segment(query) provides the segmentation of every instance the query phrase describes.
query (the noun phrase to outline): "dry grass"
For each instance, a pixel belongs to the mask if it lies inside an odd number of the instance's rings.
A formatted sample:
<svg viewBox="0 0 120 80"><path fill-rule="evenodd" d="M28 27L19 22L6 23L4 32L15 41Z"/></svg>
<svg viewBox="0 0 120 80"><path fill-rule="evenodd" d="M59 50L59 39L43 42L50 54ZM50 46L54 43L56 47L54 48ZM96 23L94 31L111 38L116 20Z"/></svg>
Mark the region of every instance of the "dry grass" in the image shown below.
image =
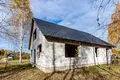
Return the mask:
<svg viewBox="0 0 120 80"><path fill-rule="evenodd" d="M3 68L4 66L0 64L0 80L120 80L120 66L118 65L101 65L88 67L84 67L79 69L69 70L61 72L50 73L48 74L45 73L36 68L31 67L31 64L30 66L29 61L25 60L24 60L22 64L19 64L18 61L11 61L7 63L11 64L6 68L7 69Z"/></svg>

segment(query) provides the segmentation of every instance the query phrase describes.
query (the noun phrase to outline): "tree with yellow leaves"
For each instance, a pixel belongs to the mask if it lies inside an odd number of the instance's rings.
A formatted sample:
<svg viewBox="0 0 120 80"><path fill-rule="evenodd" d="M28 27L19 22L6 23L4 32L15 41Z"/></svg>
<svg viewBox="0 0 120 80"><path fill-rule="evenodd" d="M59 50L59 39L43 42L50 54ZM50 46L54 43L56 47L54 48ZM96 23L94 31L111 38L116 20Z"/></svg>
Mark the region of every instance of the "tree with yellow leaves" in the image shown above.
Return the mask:
<svg viewBox="0 0 120 80"><path fill-rule="evenodd" d="M118 53L120 50L119 46L120 48L120 3L118 3L116 7L114 14L113 12L111 19L112 17L111 21L112 19L112 23L110 25L109 23L108 30L108 41L116 46L118 48L113 49L113 53Z"/></svg>
<svg viewBox="0 0 120 80"><path fill-rule="evenodd" d="M27 25L30 24L31 24L32 17L32 13L30 8L30 4L29 0L10 0L10 8L13 14L10 19L11 19L12 23L12 25L15 27L12 29L16 30L17 27L18 31L16 31L20 33L18 33L20 44L20 57L19 61L21 64L22 60L22 56L23 42L25 34L27 33L29 29L28 29L30 26L27 28L26 25L27 23Z"/></svg>

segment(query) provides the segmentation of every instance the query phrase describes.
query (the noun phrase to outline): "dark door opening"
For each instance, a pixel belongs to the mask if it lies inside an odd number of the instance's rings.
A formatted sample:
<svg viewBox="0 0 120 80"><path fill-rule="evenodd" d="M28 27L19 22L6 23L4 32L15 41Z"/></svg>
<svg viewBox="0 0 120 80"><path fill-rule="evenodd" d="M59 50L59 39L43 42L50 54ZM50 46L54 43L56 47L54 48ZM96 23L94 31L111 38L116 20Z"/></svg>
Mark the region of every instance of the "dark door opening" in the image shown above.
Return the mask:
<svg viewBox="0 0 120 80"><path fill-rule="evenodd" d="M77 51L77 46L75 45L65 44L65 57L76 57L77 53L77 52L76 49Z"/></svg>
<svg viewBox="0 0 120 80"><path fill-rule="evenodd" d="M109 63L108 60L108 50L110 49L106 48L106 59L107 65Z"/></svg>
<svg viewBox="0 0 120 80"><path fill-rule="evenodd" d="M34 48L34 64L36 64L36 50Z"/></svg>

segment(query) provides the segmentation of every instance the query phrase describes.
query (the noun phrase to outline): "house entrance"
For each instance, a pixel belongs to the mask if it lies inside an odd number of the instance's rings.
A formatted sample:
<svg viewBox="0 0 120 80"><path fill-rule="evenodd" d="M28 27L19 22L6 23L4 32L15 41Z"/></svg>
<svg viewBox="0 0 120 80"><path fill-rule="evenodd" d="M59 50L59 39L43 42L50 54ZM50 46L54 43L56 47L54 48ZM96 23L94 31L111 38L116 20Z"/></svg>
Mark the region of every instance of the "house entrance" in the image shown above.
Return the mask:
<svg viewBox="0 0 120 80"><path fill-rule="evenodd" d="M36 50L34 48L34 64L36 64Z"/></svg>

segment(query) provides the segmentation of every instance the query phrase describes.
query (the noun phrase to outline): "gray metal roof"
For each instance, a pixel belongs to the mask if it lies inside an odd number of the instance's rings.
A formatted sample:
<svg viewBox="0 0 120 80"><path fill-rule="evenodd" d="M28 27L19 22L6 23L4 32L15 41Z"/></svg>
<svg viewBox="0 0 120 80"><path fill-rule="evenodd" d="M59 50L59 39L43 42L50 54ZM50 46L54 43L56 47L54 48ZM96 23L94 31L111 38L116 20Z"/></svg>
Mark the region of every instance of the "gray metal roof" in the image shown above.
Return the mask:
<svg viewBox="0 0 120 80"><path fill-rule="evenodd" d="M73 29L63 26L52 23L45 21L35 18L34 19L34 20L42 33L44 34L42 35L53 37L59 38L72 40L80 42L84 42L88 43L101 45L104 46L112 47L114 46L110 44L92 35L88 33L81 31L80 31Z"/></svg>

